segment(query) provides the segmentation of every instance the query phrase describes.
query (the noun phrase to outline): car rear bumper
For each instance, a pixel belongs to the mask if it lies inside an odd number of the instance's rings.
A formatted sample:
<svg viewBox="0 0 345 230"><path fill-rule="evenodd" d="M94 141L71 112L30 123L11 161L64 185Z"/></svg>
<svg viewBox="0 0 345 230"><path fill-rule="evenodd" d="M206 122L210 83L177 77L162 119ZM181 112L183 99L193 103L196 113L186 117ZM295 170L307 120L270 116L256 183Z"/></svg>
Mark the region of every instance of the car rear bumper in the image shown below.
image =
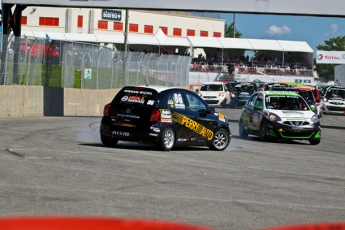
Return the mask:
<svg viewBox="0 0 345 230"><path fill-rule="evenodd" d="M144 143L157 143L160 137L160 128L155 128L153 127L154 125L145 124L139 127L134 127L118 126L114 126L111 122L102 120L100 127L100 135L108 137L110 137L117 140L128 141Z"/></svg>

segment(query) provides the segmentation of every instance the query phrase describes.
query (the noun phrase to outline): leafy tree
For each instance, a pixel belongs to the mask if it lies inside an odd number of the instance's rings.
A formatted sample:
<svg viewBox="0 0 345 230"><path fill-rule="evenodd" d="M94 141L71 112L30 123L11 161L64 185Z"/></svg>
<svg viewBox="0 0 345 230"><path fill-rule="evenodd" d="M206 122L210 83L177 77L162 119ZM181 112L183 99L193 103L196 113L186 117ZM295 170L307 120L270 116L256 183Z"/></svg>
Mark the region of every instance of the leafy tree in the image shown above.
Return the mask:
<svg viewBox="0 0 345 230"><path fill-rule="evenodd" d="M234 36L234 24L232 21L232 23L228 25L228 24L225 23L225 30L224 30L225 32L224 37L226 37L233 38ZM242 33L238 31L236 27L235 28L235 36L236 38L240 38L242 37Z"/></svg>
<svg viewBox="0 0 345 230"><path fill-rule="evenodd" d="M345 36L337 36L339 37L331 38L328 40L324 40L325 45L318 45L317 48L318 50L329 51L345 51ZM323 78L329 80L334 80L334 66L337 64L316 64L316 70L318 73L320 78Z"/></svg>

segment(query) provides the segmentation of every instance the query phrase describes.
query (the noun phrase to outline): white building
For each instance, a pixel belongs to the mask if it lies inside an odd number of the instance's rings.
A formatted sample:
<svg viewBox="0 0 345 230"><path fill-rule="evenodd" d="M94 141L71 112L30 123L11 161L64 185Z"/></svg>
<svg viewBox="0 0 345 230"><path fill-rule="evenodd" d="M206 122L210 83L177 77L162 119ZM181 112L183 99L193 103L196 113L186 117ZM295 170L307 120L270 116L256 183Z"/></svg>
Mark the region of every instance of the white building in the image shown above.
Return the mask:
<svg viewBox="0 0 345 230"><path fill-rule="evenodd" d="M96 9L74 8L29 7L27 7L22 14L22 31L33 31L50 32L71 33L94 34L123 34L125 30L125 26L126 10ZM192 36L213 37L224 37L224 32L225 20L212 18L200 17L184 12L158 11L149 11L129 10L128 30L130 35L153 35L160 27L167 36L180 37Z"/></svg>

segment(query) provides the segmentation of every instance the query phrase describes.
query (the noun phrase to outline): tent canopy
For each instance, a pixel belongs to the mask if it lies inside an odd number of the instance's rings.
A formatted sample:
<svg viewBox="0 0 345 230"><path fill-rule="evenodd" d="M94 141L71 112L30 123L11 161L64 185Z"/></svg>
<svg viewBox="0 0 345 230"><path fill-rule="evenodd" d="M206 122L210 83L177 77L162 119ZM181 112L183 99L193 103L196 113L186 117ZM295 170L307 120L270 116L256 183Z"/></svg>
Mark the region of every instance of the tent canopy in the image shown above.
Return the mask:
<svg viewBox="0 0 345 230"><path fill-rule="evenodd" d="M312 54L313 56L314 51L306 42L302 41L271 40L265 39L228 38L206 37L186 36L188 37L170 37L165 35L163 31L160 29L153 35L138 35L128 36L128 45L160 46L195 48L203 48L207 50L232 50L237 53L247 50L252 51L259 51L292 52L298 52ZM124 35L91 34L69 33L43 32L22 31L22 35L29 37L33 37L46 38L46 34L53 40L86 42L93 43L111 43L123 45L124 43Z"/></svg>

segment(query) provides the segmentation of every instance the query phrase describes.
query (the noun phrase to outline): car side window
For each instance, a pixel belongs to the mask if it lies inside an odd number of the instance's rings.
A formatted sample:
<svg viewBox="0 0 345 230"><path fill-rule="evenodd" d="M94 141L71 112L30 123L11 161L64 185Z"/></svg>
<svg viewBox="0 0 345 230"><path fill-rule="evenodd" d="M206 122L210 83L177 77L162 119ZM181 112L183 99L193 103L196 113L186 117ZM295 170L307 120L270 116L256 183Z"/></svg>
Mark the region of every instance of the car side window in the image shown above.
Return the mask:
<svg viewBox="0 0 345 230"><path fill-rule="evenodd" d="M197 112L201 110L205 110L206 112L207 108L206 105L199 99L201 98L192 94L186 93L186 96L189 106L188 110Z"/></svg>
<svg viewBox="0 0 345 230"><path fill-rule="evenodd" d="M257 96L257 94L253 94L255 95L251 95L253 96L248 100L247 105L251 107L253 107L255 104Z"/></svg>
<svg viewBox="0 0 345 230"><path fill-rule="evenodd" d="M262 94L258 94L257 99L255 102L255 105L258 106L263 106L263 98Z"/></svg>
<svg viewBox="0 0 345 230"><path fill-rule="evenodd" d="M168 102L167 100L168 105L167 108L185 109L186 109L186 106L183 98L181 93L177 92L175 92L168 96Z"/></svg>

